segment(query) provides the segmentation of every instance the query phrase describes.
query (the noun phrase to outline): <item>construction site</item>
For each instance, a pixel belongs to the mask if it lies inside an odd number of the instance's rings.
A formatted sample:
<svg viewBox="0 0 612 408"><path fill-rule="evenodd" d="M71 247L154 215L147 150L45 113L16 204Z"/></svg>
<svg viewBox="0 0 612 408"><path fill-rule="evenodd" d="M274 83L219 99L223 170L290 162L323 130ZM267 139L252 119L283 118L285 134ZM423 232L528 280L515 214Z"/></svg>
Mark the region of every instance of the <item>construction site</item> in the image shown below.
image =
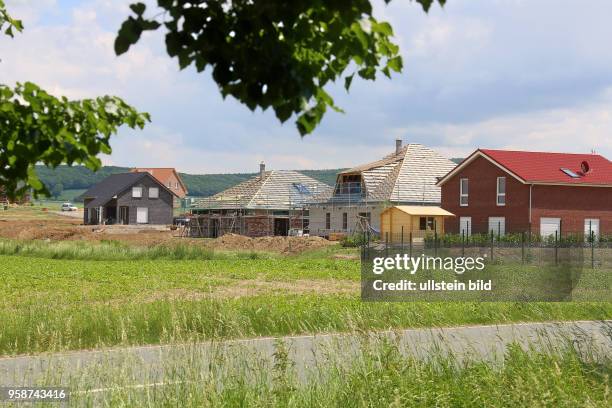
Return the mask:
<svg viewBox="0 0 612 408"><path fill-rule="evenodd" d="M237 234L249 237L280 236L301 236L310 234L310 219L308 205L315 197L330 196L333 190L327 185L296 171L282 170L266 171L265 165L261 162L259 175L213 196L196 200L191 205L190 214L181 232L181 236L215 238L228 234Z"/></svg>

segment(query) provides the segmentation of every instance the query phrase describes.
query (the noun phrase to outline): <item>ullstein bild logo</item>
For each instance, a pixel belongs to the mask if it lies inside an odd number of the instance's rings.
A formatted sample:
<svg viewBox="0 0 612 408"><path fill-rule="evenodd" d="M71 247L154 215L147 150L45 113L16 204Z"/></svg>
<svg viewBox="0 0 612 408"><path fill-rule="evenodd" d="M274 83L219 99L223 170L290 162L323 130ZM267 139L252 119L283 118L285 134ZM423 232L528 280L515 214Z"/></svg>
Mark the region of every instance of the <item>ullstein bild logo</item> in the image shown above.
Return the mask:
<svg viewBox="0 0 612 408"><path fill-rule="evenodd" d="M361 254L361 296L364 301L478 301L484 302L499 301L525 302L536 301L610 301L610 277L603 268L584 268L584 249L580 247L525 248L504 247L493 250L489 248L426 248L412 253L402 248L384 248L363 247ZM463 254L469 250L470 254Z"/></svg>

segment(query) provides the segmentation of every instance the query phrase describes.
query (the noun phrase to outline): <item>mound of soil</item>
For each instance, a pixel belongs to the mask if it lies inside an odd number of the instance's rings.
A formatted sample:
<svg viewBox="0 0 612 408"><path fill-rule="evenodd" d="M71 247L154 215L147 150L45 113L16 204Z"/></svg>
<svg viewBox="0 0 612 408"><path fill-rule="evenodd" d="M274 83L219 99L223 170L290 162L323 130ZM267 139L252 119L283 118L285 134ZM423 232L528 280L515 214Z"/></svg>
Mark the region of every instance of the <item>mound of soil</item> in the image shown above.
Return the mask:
<svg viewBox="0 0 612 408"><path fill-rule="evenodd" d="M210 245L213 249L222 250L244 250L265 251L285 253L298 253L321 248L336 244L323 238L314 236L310 237L294 237L272 236L253 238L235 234L227 234L214 240Z"/></svg>

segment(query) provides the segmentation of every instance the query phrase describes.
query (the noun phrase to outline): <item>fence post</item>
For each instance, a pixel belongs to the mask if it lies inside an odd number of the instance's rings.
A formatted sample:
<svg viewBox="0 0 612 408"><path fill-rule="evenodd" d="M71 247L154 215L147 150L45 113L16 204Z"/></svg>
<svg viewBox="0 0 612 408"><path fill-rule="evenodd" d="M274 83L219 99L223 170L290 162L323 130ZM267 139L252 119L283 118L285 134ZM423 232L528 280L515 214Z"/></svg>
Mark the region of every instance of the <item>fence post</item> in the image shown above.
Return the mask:
<svg viewBox="0 0 612 408"><path fill-rule="evenodd" d="M412 230L409 234L409 252L410 258L412 258L412 254L413 248L412 250L413 242L413 237Z"/></svg>
<svg viewBox="0 0 612 408"><path fill-rule="evenodd" d="M434 231L434 257L437 257L437 231Z"/></svg>
<svg viewBox="0 0 612 408"><path fill-rule="evenodd" d="M402 224L401 229L401 252L404 253L404 227Z"/></svg>
<svg viewBox="0 0 612 408"><path fill-rule="evenodd" d="M462 257L465 257L465 230L462 230Z"/></svg>
<svg viewBox="0 0 612 408"><path fill-rule="evenodd" d="M491 230L490 237L490 255L491 263L494 259L494 234L493 230Z"/></svg>
<svg viewBox="0 0 612 408"><path fill-rule="evenodd" d="M525 262L525 232L522 232L521 235L521 263L524 264Z"/></svg>
<svg viewBox="0 0 612 408"><path fill-rule="evenodd" d="M594 233L591 229L590 233L591 237L590 236L591 242L591 266L593 270L595 266L594 255Z"/></svg>
<svg viewBox="0 0 612 408"><path fill-rule="evenodd" d="M385 232L385 251L386 257L388 257L388 253L389 239L389 232Z"/></svg>
<svg viewBox="0 0 612 408"><path fill-rule="evenodd" d="M555 245L554 249L555 261L555 265L559 264L558 263L558 232L556 229L555 234Z"/></svg>

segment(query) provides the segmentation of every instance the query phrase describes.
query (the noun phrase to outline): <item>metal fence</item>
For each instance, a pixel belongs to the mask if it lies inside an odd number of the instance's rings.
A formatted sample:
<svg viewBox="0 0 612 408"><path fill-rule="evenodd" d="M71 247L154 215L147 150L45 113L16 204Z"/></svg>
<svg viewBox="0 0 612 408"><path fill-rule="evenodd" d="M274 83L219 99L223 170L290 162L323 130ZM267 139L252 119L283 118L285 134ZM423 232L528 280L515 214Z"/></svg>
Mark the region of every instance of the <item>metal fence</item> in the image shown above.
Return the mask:
<svg viewBox="0 0 612 408"><path fill-rule="evenodd" d="M362 233L359 239L363 258L367 257L370 249L383 250L389 253L406 253L410 256L424 254L430 256L476 256L485 257L489 262L529 264L533 265L556 264L564 262L583 263L585 267L612 269L612 236L603 236L594 234L556 233L547 237L526 232L510 234L497 234L493 232L486 234L445 234L441 235L431 231L403 231L399 233L384 233L380 237L367 232Z"/></svg>

